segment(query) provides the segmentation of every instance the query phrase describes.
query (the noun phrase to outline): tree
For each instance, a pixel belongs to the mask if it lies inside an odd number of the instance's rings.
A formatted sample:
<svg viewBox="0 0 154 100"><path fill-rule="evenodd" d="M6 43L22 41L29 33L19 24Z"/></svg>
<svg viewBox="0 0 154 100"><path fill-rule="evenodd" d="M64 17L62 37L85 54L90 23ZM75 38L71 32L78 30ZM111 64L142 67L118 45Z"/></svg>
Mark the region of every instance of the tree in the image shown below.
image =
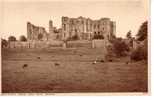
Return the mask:
<svg viewBox="0 0 154 100"><path fill-rule="evenodd" d="M137 61L144 60L148 60L148 42L146 38L145 40L140 42L142 42L142 45L138 46L137 49L133 50L130 57L131 57L131 60Z"/></svg>
<svg viewBox="0 0 154 100"><path fill-rule="evenodd" d="M8 41L16 41L16 37L14 36L9 36L8 39Z"/></svg>
<svg viewBox="0 0 154 100"><path fill-rule="evenodd" d="M122 39L123 38L116 38L118 39L114 39L113 44L113 51L118 57L126 55L126 51L129 51L129 47L128 46Z"/></svg>
<svg viewBox="0 0 154 100"><path fill-rule="evenodd" d="M143 23L142 24L139 29L139 30L136 36L137 36L137 40L142 41L145 39L147 39L148 27L148 21L146 21Z"/></svg>
<svg viewBox="0 0 154 100"><path fill-rule="evenodd" d="M133 39L132 35L131 30L127 32L126 37L128 42L127 43L128 46L131 47L133 46Z"/></svg>
<svg viewBox="0 0 154 100"><path fill-rule="evenodd" d="M4 47L7 47L8 43L7 40L3 39L1 39L2 46L1 44L2 48Z"/></svg>
<svg viewBox="0 0 154 100"><path fill-rule="evenodd" d="M128 33L127 31L126 37L127 39L131 39L132 38L132 34L130 30Z"/></svg>
<svg viewBox="0 0 154 100"><path fill-rule="evenodd" d="M22 42L27 41L27 38L23 35L21 35L20 37L20 41L24 41Z"/></svg>

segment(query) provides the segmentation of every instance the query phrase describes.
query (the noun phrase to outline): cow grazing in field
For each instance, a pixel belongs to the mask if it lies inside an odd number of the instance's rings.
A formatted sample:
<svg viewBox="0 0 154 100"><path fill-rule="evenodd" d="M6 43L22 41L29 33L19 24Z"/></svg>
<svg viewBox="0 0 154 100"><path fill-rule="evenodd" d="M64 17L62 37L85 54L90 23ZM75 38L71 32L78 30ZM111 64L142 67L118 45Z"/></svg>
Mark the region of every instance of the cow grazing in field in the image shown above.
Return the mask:
<svg viewBox="0 0 154 100"><path fill-rule="evenodd" d="M23 69L28 67L28 64L24 64L22 67Z"/></svg>

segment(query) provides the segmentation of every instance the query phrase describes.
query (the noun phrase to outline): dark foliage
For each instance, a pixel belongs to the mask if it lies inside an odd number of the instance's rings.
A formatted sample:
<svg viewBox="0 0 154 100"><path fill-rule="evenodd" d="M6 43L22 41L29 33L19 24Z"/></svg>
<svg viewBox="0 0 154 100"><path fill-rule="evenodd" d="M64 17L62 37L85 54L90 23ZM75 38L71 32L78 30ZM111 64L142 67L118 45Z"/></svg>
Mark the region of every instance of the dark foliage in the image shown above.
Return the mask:
<svg viewBox="0 0 154 100"><path fill-rule="evenodd" d="M23 42L27 41L27 38L23 35L20 36L20 41L24 41Z"/></svg>
<svg viewBox="0 0 154 100"><path fill-rule="evenodd" d="M130 30L126 35L127 40L128 39L131 39L132 38L132 34Z"/></svg>
<svg viewBox="0 0 154 100"><path fill-rule="evenodd" d="M14 36L9 36L8 39L8 41L16 41L16 37Z"/></svg>
<svg viewBox="0 0 154 100"><path fill-rule="evenodd" d="M129 46L120 38L118 38L114 40L113 43L113 51L118 57L123 56L125 56L127 54L125 53L129 51Z"/></svg>
<svg viewBox="0 0 154 100"><path fill-rule="evenodd" d="M4 47L7 47L8 45L8 44L7 40L3 39L1 39L2 46L1 44L2 48Z"/></svg>
<svg viewBox="0 0 154 100"><path fill-rule="evenodd" d="M135 61L146 60L148 59L148 51L147 44L147 40L145 40L144 43L144 45L139 47L131 53L131 60Z"/></svg>
<svg viewBox="0 0 154 100"><path fill-rule="evenodd" d="M140 28L136 36L137 36L137 40L142 41L147 38L148 28L148 21L145 21L140 27Z"/></svg>

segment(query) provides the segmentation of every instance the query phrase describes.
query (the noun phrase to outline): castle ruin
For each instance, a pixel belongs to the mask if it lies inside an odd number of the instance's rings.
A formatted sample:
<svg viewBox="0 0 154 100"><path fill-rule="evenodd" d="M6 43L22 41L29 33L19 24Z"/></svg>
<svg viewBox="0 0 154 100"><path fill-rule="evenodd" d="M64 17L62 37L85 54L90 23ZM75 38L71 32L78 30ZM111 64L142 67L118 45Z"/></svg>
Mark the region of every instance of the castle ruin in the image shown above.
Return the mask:
<svg viewBox="0 0 154 100"><path fill-rule="evenodd" d="M102 18L98 20L91 20L90 18L86 18L79 16L81 17L75 18L62 17L62 39L67 40L65 39L71 38L76 35L80 40L91 40L93 39L95 35L99 35L103 37L105 38L103 39L109 39L113 37L114 36L115 36L116 29L116 25L115 22L109 20L111 19L107 18Z"/></svg>
<svg viewBox="0 0 154 100"><path fill-rule="evenodd" d="M77 37L78 40L92 40L97 35L103 37L104 40L109 40L114 36L116 35L116 24L115 22L110 20L110 18L102 18L98 20L93 20L89 18L86 18L81 16L77 18L73 18L65 17L63 15L62 20L62 27L58 29L57 28L53 26L53 22L50 19L49 24L49 32L46 31L45 28L38 26L36 26L32 24L29 22L27 24L27 36L28 40L36 40L36 41L40 40L44 41L53 40L59 39L57 40L67 40L71 39L75 37Z"/></svg>
<svg viewBox="0 0 154 100"><path fill-rule="evenodd" d="M29 22L27 24L27 39L30 40L45 40L43 41L48 40L48 35L47 37L48 33L46 31L44 27L36 26L34 25Z"/></svg>

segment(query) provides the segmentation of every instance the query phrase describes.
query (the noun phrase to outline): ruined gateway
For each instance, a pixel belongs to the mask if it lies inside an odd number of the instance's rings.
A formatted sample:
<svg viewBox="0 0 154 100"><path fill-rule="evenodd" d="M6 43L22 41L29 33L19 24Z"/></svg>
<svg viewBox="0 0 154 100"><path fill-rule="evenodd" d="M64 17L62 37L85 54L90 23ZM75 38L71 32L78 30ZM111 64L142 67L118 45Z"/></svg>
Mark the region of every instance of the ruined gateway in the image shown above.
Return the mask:
<svg viewBox="0 0 154 100"><path fill-rule="evenodd" d="M116 24L115 22L110 20L110 18L102 18L98 20L93 20L89 18L86 18L81 16L77 18L73 18L65 17L63 16L61 20L62 20L62 27L58 29L57 28L53 26L53 22L50 19L49 24L49 31L47 32L44 27L36 26L32 24L29 22L27 22L27 39L30 41L35 41L42 40L40 41L57 40L67 40L73 38L75 36L79 37L78 38L78 40L91 40L93 39L95 35L99 35L103 37L104 40L110 40L114 35L115 37L116 31Z"/></svg>

